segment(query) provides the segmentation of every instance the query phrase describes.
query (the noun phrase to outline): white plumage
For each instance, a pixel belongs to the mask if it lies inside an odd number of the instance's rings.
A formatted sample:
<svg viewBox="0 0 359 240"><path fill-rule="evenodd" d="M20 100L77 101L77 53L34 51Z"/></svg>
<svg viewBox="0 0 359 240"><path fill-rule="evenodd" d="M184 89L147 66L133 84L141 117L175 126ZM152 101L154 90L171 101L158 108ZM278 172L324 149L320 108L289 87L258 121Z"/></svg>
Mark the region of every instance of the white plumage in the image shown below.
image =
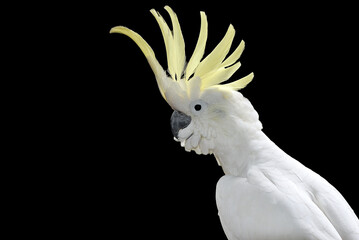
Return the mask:
<svg viewBox="0 0 359 240"><path fill-rule="evenodd" d="M170 14L173 30L171 31L163 18L154 10L150 10L160 26L166 48L169 77L158 62L152 49L142 37L128 28L120 26L110 30L113 32L125 34L135 41L146 57L155 75L162 96L175 111L171 119L172 129L176 139L188 151L194 151L199 154L214 154L217 161L222 167L225 174L217 183L216 198L221 223L229 240L258 240L262 239L285 240L296 239L359 240L359 220L342 195L323 178L289 156L271 141L262 131L262 125L251 103L240 93L236 91L246 86L253 78L253 73L239 80L224 84L240 66L238 60L244 48L243 40L230 56L226 58L236 32L231 24L223 39L211 53L201 61L203 56L207 38L207 16L201 11L201 27L197 45L187 65L185 61L185 46L177 15L166 5L165 10Z"/></svg>
<svg viewBox="0 0 359 240"><path fill-rule="evenodd" d="M226 174L217 184L216 199L220 218L228 239L232 240L243 239L340 239L350 240L359 239L359 221L348 204L338 191L320 176L286 154L272 142L261 130L253 128L249 131L247 126L238 120L230 135L217 133L217 142L226 142L226 144L214 144L219 147L214 151ZM234 96L232 101L243 101L241 96Z"/></svg>

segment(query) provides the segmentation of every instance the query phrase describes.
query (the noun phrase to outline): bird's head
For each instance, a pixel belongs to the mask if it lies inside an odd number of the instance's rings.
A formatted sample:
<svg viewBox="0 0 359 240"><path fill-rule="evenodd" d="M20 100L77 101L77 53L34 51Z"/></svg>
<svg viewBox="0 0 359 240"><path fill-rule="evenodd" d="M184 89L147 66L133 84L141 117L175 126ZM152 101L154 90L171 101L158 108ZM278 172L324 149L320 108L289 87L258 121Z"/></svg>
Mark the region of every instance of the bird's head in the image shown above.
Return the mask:
<svg viewBox="0 0 359 240"><path fill-rule="evenodd" d="M202 59L204 53L207 37L207 18L205 12L200 12L201 22L200 31L196 47L190 59L186 62L184 41L177 16L169 6L164 7L171 17L173 30L171 31L162 16L153 9L150 11L158 22L163 36L167 55L168 69L166 73L158 62L152 49L144 39L137 33L123 26L113 27L110 32L125 34L135 41L146 57L154 73L162 96L174 111L171 117L171 126L174 137L187 151L194 150L199 154L207 154L212 152L215 147L215 139L220 128L222 134L230 134L231 125L238 123L234 119L242 119L243 123L248 122L256 128L261 127L257 114L247 99L242 96L237 90L244 88L253 78L253 73L231 83L221 84L229 79L240 66L239 59L244 49L243 40L227 58L235 33L234 27L230 25L224 37L221 41L208 56Z"/></svg>

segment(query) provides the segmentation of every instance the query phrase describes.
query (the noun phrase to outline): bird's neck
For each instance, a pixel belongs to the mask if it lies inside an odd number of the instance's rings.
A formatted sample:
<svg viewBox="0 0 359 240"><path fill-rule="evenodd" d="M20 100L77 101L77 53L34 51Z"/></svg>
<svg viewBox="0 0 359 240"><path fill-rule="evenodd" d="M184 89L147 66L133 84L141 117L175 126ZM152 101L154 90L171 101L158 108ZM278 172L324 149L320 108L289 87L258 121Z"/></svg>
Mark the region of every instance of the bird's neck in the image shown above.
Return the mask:
<svg viewBox="0 0 359 240"><path fill-rule="evenodd" d="M218 129L213 152L218 162L222 167L225 174L228 175L246 177L251 166L265 167L270 166L280 167L280 165L284 166L290 157L270 140L262 131L262 126L258 114L248 99L245 98L241 93L232 91L227 99L229 108L228 112L232 113L225 118L225 122L216 125Z"/></svg>
<svg viewBox="0 0 359 240"><path fill-rule="evenodd" d="M272 159L283 159L285 153L270 140L260 129L253 131L245 131L233 132L230 136L226 136L227 141L218 143L214 151L214 154L218 162L222 167L223 170L226 175L231 175L235 176L246 177L248 170L251 166L265 164L265 165L272 164L276 164Z"/></svg>

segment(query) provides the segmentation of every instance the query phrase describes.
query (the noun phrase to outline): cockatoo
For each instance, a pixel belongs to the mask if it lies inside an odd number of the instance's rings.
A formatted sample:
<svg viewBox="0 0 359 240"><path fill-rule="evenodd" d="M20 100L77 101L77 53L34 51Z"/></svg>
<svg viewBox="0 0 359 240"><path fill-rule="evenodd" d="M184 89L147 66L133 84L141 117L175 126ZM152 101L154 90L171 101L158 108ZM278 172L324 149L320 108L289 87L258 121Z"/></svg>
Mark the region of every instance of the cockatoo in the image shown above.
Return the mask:
<svg viewBox="0 0 359 240"><path fill-rule="evenodd" d="M216 188L216 201L221 224L228 239L235 240L286 239L359 240L359 220L343 196L326 180L285 153L262 132L262 126L257 113L247 98L237 91L245 87L254 77L253 72L238 80L223 84L227 80L237 71L241 64L238 60L243 52L245 44L242 40L237 48L226 58L231 46L235 33L234 27L230 25L224 37L211 53L203 59L207 37L207 18L205 12L200 12L201 23L199 37L191 58L186 63L185 44L177 16L171 8L166 5L165 9L170 16L173 30L171 30L162 16L155 9L149 10L157 21L163 36L167 56L168 70L164 70L157 60L154 52L147 42L137 33L123 26L114 27L109 32L124 34L131 38L142 51L154 73L161 95L174 111L171 117L170 122L174 137L186 151L194 151L198 154L213 154L225 173L218 182Z"/></svg>

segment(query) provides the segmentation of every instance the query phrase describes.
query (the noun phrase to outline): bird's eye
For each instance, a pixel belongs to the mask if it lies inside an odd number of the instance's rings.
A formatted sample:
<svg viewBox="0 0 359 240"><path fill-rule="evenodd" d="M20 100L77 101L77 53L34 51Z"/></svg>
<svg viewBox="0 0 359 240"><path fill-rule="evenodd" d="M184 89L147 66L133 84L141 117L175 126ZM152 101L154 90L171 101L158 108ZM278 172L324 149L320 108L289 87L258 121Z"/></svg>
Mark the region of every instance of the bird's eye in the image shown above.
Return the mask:
<svg viewBox="0 0 359 240"><path fill-rule="evenodd" d="M200 104L196 104L194 107L194 108L196 111L200 111L202 107Z"/></svg>

